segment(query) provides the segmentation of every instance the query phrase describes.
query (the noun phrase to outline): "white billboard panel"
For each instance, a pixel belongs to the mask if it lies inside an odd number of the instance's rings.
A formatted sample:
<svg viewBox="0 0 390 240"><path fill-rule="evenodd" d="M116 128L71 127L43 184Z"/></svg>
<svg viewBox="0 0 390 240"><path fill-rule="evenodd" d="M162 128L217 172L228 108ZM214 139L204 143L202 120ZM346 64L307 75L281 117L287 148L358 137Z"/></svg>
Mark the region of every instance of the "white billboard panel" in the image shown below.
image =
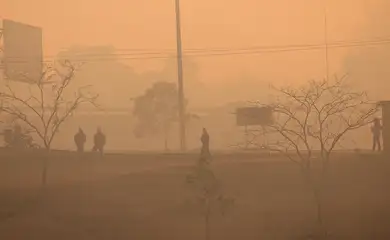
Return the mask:
<svg viewBox="0 0 390 240"><path fill-rule="evenodd" d="M42 74L43 63L42 36L42 29L40 28L8 20L3 20L3 49L4 73L7 78L14 81L31 82L35 82L39 80Z"/></svg>
<svg viewBox="0 0 390 240"><path fill-rule="evenodd" d="M268 107L245 107L243 108L237 108L236 113L236 125L239 126L264 126L269 125L273 123L273 113L272 108Z"/></svg>

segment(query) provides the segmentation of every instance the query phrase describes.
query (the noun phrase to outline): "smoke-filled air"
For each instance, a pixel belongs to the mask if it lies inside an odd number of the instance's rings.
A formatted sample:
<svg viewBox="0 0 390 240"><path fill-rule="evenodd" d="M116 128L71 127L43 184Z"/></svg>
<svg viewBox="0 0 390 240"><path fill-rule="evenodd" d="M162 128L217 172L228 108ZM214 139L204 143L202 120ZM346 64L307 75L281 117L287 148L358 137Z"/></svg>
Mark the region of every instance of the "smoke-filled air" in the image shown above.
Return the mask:
<svg viewBox="0 0 390 240"><path fill-rule="evenodd" d="M0 239L9 240L130 240L256 240L260 239L383 240L390 239L390 112L390 2L383 0L294 0L243 0L239 1L205 0L120 0L103 1L83 0L0 0Z"/></svg>

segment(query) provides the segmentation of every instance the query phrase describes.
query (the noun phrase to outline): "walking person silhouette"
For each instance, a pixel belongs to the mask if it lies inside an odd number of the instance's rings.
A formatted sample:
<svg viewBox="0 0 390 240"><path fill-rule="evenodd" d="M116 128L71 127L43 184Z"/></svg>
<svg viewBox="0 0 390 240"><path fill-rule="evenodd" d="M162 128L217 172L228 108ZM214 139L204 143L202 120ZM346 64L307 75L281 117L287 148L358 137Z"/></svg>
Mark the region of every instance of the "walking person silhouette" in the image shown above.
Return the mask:
<svg viewBox="0 0 390 240"><path fill-rule="evenodd" d="M202 144L201 151L201 159L204 161L208 160L210 157L211 156L210 151L209 145L210 143L210 137L205 127L204 129L203 127L203 131L200 139Z"/></svg>
<svg viewBox="0 0 390 240"><path fill-rule="evenodd" d="M79 130L75 135L74 137L74 141L75 143L77 148L77 152L82 153L84 152L84 148L86 141L86 136L84 132L80 127Z"/></svg>
<svg viewBox="0 0 390 240"><path fill-rule="evenodd" d="M375 118L373 121L373 124L371 128L371 131L373 135L373 144L372 149L374 152L377 148L379 152L380 150L381 152L381 139L380 141L382 130L382 126L379 118Z"/></svg>
<svg viewBox="0 0 390 240"><path fill-rule="evenodd" d="M96 134L94 136L94 145L92 151L94 152L99 151L101 156L103 156L103 153L104 147L106 143L106 137L101 130L100 127L97 130Z"/></svg>

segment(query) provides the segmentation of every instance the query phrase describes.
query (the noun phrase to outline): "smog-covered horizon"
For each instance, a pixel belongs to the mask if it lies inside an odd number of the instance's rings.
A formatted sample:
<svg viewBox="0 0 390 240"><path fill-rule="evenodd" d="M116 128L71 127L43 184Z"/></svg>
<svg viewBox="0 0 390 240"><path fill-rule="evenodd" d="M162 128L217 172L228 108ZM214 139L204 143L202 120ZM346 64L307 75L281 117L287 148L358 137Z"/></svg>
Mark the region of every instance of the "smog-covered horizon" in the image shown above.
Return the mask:
<svg viewBox="0 0 390 240"><path fill-rule="evenodd" d="M185 90L186 95L191 101L190 105L198 107L219 106L230 102L262 99L269 84L282 85L305 82L312 79L322 79L326 76L325 51L325 11L327 16L327 39L329 44L328 59L328 71L331 76L349 74L350 78L369 90L373 98L384 98L383 88L375 88L370 84L366 84L368 78L373 78L384 85L388 75L387 69L381 62L389 48L386 42L389 34L383 24L389 25L386 1L373 1L369 3L361 1L322 1L314 2L298 1L293 4L288 1L279 1L272 3L247 0L239 3L227 3L199 1L181 3ZM46 60L52 60L59 54L78 55L78 59L84 62L84 66L79 76L84 81L93 84L109 107L123 104L129 98L141 93L151 82L162 81L177 82L177 75L175 59L176 49L174 2L149 0L142 3L130 1L113 1L91 5L90 1L75 2L69 1L59 7L53 2L38 1L31 3L21 0L5 1L3 17L41 27L44 32L44 55ZM27 8L34 11L26 12ZM363 73L362 65L366 66Z"/></svg>
<svg viewBox="0 0 390 240"><path fill-rule="evenodd" d="M277 0L273 1L255 0L228 1L216 0L118 0L103 1L83 0L1 0L0 5L0 104L0 239L21 240L39 239L92 240L231 240L286 239L353 240L390 239L390 98L389 89L390 67L390 2L383 0Z"/></svg>

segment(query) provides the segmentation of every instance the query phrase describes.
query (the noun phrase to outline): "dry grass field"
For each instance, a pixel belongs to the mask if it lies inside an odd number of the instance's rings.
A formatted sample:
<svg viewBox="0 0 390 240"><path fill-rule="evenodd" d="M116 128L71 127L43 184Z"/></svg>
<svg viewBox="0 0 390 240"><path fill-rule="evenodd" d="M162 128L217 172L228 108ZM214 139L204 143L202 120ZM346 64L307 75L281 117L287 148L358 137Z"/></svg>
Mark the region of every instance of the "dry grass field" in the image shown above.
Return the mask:
<svg viewBox="0 0 390 240"><path fill-rule="evenodd" d="M50 161L48 183L44 197L39 196L40 177L42 168L41 155L34 153L2 153L0 160L0 239L9 240L114 240L204 240L204 220L199 208L193 202L193 196L185 180L197 158L195 154L179 155L147 154L107 155L102 159L87 153L82 159L71 153L53 152ZM212 165L216 176L222 184L225 194L235 199L234 205L225 217L214 211L211 220L211 240L300 239L308 239L315 228L315 206L312 194L304 182L297 166L279 157L262 155L237 153L235 154L215 154ZM390 239L390 160L377 155L337 154L331 165L326 184L326 190L323 197L325 226L330 233L329 239Z"/></svg>

